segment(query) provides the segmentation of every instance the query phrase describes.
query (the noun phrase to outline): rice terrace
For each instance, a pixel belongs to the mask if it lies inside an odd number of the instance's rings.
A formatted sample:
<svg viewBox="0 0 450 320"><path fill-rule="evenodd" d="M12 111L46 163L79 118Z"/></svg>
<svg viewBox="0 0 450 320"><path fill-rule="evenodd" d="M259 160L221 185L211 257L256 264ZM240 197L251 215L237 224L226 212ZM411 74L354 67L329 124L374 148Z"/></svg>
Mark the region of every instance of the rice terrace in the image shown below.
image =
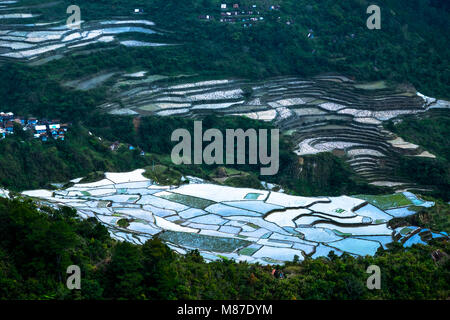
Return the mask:
<svg viewBox="0 0 450 320"><path fill-rule="evenodd" d="M406 247L435 238L449 238L447 233L432 232L426 228L408 227L390 228L387 223L392 219L414 214L410 206L433 207L434 203L421 200L411 193L407 192L391 195L389 203L386 197L361 196L357 197L323 197L317 198L293 196L269 190L234 188L210 184L200 179L185 177L187 184L178 187L158 185L143 176L144 169L126 173L106 173L103 180L85 184L76 184L71 187L53 192L46 190L27 191L23 193L51 206L64 205L75 208L82 218L94 217L107 227L114 239L142 244L156 234L178 253L186 254L188 250L198 249L207 262L222 259L232 259L263 264L281 263L310 256L314 258L328 255L332 251L339 255L344 252L357 256L371 255L391 242L398 241ZM119 223L124 220L128 221L125 227Z"/></svg>

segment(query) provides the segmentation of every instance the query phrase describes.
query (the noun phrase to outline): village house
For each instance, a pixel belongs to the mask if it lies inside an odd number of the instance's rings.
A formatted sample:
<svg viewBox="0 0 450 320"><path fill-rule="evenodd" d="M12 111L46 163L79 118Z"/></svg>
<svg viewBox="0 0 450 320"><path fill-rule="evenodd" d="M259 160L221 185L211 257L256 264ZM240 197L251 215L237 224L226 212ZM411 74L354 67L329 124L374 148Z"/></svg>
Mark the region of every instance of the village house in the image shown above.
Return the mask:
<svg viewBox="0 0 450 320"><path fill-rule="evenodd" d="M0 112L0 121L5 121L10 120L14 118L14 114L11 112L6 113L2 112Z"/></svg>
<svg viewBox="0 0 450 320"><path fill-rule="evenodd" d="M47 134L47 126L45 125L36 125L34 128L35 132L34 136L37 138L41 138L42 136L46 136Z"/></svg>
<svg viewBox="0 0 450 320"><path fill-rule="evenodd" d="M111 151L114 151L118 149L120 144L119 141L115 141L110 147Z"/></svg>
<svg viewBox="0 0 450 320"><path fill-rule="evenodd" d="M11 134L14 133L14 122L12 121L7 121L5 125L5 129L7 134Z"/></svg>
<svg viewBox="0 0 450 320"><path fill-rule="evenodd" d="M63 129L59 129L57 132L57 137L54 139L58 139L63 140L65 139L65 131Z"/></svg>

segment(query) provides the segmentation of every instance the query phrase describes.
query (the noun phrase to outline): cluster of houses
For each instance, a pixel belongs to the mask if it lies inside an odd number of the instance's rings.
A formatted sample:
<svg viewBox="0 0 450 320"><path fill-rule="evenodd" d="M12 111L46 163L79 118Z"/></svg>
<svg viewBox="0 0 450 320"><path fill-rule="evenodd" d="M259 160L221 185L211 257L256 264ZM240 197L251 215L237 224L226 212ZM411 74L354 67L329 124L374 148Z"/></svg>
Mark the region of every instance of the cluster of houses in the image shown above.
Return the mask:
<svg viewBox="0 0 450 320"><path fill-rule="evenodd" d="M5 138L7 135L14 134L15 126L17 124L21 126L24 131L31 130L33 133L34 138L39 139L43 141L48 141L48 139L52 138L56 140L64 140L65 134L68 130L69 124L61 124L59 120L40 120L36 118L30 118L26 119L23 117L17 117L11 112L5 113L0 111L0 138Z"/></svg>
<svg viewBox="0 0 450 320"><path fill-rule="evenodd" d="M0 112L0 137L4 137L9 134L13 134L14 132L14 123L13 118L14 120L14 114L11 112L6 113L2 112Z"/></svg>
<svg viewBox="0 0 450 320"><path fill-rule="evenodd" d="M259 7L258 5L254 4L250 6L242 6L237 3L233 4L220 4L220 23L241 23L245 29L247 27L252 27L255 23L260 22L264 20L263 13L272 10L279 10L281 6L277 5L271 5L267 8L263 7ZM215 17L212 15L200 15L199 18L201 20L215 20Z"/></svg>

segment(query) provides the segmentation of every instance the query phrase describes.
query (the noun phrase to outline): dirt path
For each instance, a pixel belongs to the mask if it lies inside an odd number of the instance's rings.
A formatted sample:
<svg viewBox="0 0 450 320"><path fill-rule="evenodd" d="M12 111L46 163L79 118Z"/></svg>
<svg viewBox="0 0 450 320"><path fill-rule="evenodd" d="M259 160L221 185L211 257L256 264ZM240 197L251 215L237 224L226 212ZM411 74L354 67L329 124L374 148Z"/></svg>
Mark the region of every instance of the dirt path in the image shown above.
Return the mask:
<svg viewBox="0 0 450 320"><path fill-rule="evenodd" d="M141 120L140 116L133 118L133 124L135 132L138 133L141 122Z"/></svg>

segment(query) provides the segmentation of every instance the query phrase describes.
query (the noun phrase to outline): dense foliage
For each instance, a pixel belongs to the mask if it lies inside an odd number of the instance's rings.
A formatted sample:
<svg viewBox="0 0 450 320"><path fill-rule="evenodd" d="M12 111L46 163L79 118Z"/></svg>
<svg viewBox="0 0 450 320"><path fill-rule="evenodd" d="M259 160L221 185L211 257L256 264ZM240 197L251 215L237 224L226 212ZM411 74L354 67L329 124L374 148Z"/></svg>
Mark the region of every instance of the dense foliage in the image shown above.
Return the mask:
<svg viewBox="0 0 450 320"><path fill-rule="evenodd" d="M113 241L105 228L92 219L78 221L75 210L67 208L56 210L44 207L38 208L30 201L0 199L0 299L448 299L450 291L450 260L445 257L435 263L429 254L438 249L445 253L450 250L449 244L436 242L433 246L418 245L407 250L395 245L388 251L378 252L376 256L356 258L346 255L289 263L281 268L286 275L287 279L276 279L271 272L273 267L223 261L206 264L198 253L194 251L185 256L179 256L157 239L147 241L143 246ZM82 271L81 290L68 290L65 285L67 277L66 270L69 265L79 265ZM368 266L375 264L381 268L381 290L367 290L366 281L369 275L365 272Z"/></svg>

